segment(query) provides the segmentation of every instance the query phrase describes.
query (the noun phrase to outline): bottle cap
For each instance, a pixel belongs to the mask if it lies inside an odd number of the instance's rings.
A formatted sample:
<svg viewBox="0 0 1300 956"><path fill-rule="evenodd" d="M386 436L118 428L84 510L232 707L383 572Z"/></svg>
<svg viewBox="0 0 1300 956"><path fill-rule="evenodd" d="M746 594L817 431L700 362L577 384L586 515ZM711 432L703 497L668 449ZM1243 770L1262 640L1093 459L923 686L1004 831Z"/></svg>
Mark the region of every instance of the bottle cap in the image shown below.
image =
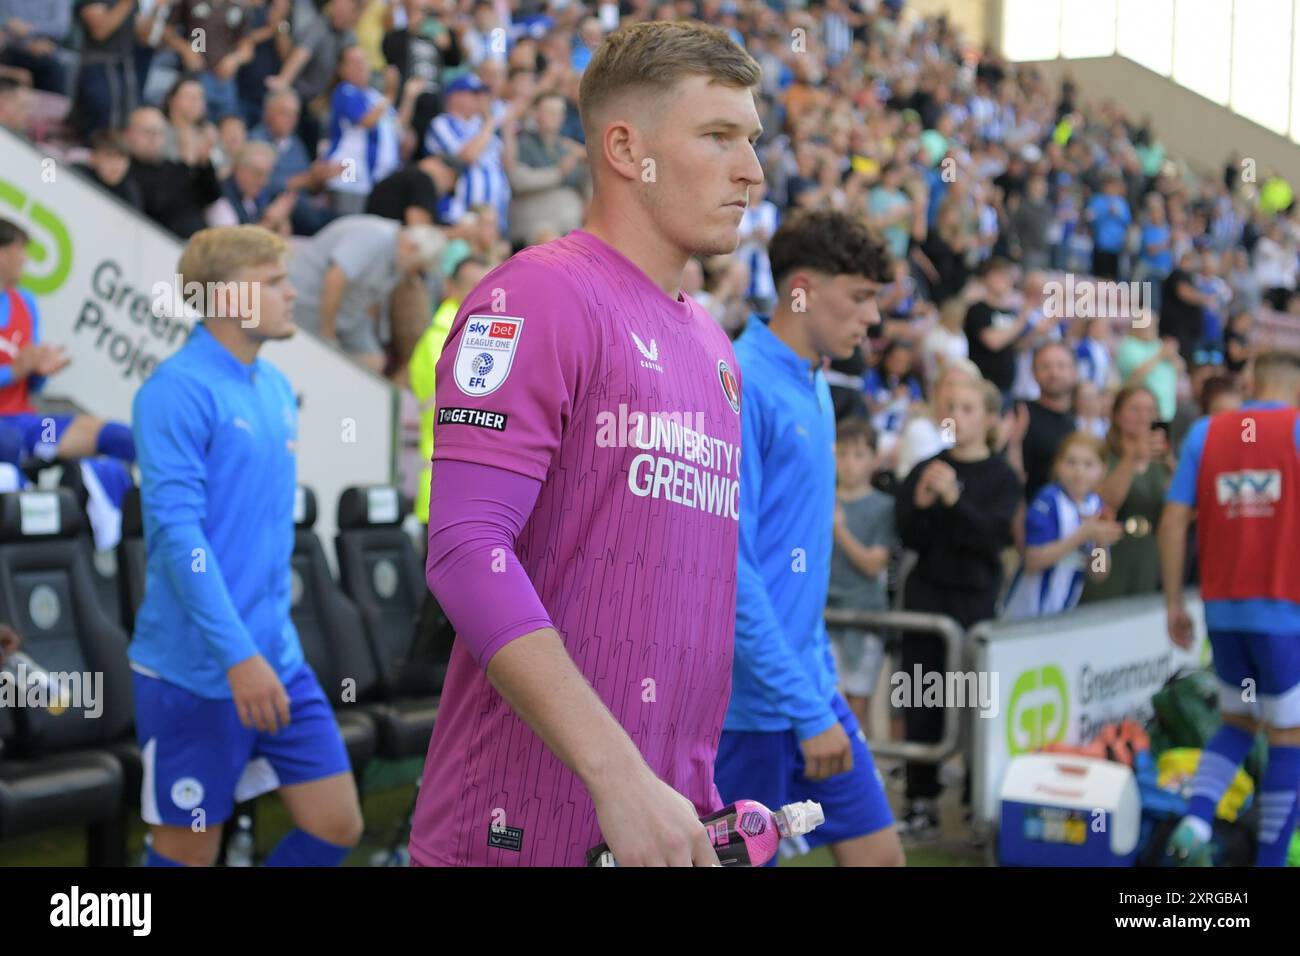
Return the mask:
<svg viewBox="0 0 1300 956"><path fill-rule="evenodd" d="M814 801L804 801L785 805L781 808L781 812L785 815L791 835L800 835L807 834L825 821L824 812L820 804Z"/></svg>

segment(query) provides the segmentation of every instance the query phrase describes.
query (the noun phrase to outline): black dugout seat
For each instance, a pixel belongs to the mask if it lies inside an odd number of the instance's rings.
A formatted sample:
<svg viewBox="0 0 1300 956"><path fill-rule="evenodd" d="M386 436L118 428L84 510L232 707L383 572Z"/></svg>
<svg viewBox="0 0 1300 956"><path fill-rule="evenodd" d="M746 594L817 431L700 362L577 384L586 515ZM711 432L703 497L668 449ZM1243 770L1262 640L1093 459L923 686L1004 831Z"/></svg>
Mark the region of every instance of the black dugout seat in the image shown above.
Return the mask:
<svg viewBox="0 0 1300 956"><path fill-rule="evenodd" d="M0 494L0 619L10 623L24 639L20 650L46 672L54 674L61 690L46 692L44 706L14 707L9 717L10 733L0 763L0 838L57 826L90 825L90 862L111 865L124 863L124 822L120 813L124 788L139 780L138 755L130 735L133 712L132 689L124 633L100 606L85 540L85 518L71 491L61 489Z"/></svg>
<svg viewBox="0 0 1300 956"><path fill-rule="evenodd" d="M376 674L376 697L387 704L397 720L386 728L381 726L381 751L413 756L425 754L437 710L441 676L438 664L418 647L417 626L426 587L413 543L399 524L408 511L396 489L388 485L346 488L338 502L336 550L341 588L357 607Z"/></svg>
<svg viewBox="0 0 1300 956"><path fill-rule="evenodd" d="M376 715L358 702L374 695L375 671L363 636L359 613L334 584L319 541L313 530L317 514L314 492L303 486L298 486L295 504L295 541L291 564L291 615L306 658L335 711L336 719L355 772L359 773L375 754L377 744Z"/></svg>
<svg viewBox="0 0 1300 956"><path fill-rule="evenodd" d="M125 495L122 506L121 538L117 548L117 576L122 622L129 639L133 633L135 614L143 599L145 587L146 557L139 487L132 487Z"/></svg>

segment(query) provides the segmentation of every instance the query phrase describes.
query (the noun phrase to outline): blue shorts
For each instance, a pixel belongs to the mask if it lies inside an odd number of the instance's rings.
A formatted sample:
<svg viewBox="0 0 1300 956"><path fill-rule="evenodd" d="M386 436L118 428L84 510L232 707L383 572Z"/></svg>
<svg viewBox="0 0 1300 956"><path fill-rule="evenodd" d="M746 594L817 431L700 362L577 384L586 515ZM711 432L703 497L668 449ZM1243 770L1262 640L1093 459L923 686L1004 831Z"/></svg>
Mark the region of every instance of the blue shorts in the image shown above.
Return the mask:
<svg viewBox="0 0 1300 956"><path fill-rule="evenodd" d="M849 771L824 780L810 781L804 775L804 758L795 731L771 732L722 731L715 769L715 782L724 803L751 798L774 810L796 801L812 800L821 804L826 821L802 839L810 847L842 842L883 830L895 823L882 782L858 723L844 699L837 692L831 704L853 746L853 768Z"/></svg>
<svg viewBox="0 0 1300 956"><path fill-rule="evenodd" d="M172 683L133 670L137 734L143 758L142 818L148 823L192 827L201 812L203 825L216 825L230 818L235 804L286 785L305 783L350 771L350 763L331 708L311 668L305 664L284 685L290 699L290 723L273 735L242 726L232 699L203 698Z"/></svg>
<svg viewBox="0 0 1300 956"><path fill-rule="evenodd" d="M38 457L45 460L53 460L56 447L75 416L68 414L17 413L0 416L0 429L9 428L19 433L24 454Z"/></svg>
<svg viewBox="0 0 1300 956"><path fill-rule="evenodd" d="M1220 708L1225 713L1256 717L1278 728L1300 727L1300 633L1269 633L1209 630L1208 637L1212 649L1214 669L1219 680Z"/></svg>

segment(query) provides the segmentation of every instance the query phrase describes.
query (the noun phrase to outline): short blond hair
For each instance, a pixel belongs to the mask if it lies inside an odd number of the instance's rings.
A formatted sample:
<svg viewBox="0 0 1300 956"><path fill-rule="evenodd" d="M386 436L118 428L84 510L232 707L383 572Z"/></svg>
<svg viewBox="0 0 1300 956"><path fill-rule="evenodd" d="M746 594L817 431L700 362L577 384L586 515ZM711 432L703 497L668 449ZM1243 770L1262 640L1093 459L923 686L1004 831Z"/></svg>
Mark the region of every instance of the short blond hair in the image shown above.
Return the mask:
<svg viewBox="0 0 1300 956"><path fill-rule="evenodd" d="M198 231L189 240L183 251L177 269L185 285L193 282L204 284L233 280L242 269L276 262L288 252L288 246L284 239L266 228L255 225L239 225L209 228Z"/></svg>
<svg viewBox="0 0 1300 956"><path fill-rule="evenodd" d="M620 95L633 90L644 91L655 97L662 97L681 80L694 75L703 75L718 83L735 88L754 88L760 83L761 70L757 62L722 29L697 22L654 21L629 25L612 33L600 44L583 74L579 88L578 105L583 127L589 140L597 138L596 121L600 110Z"/></svg>

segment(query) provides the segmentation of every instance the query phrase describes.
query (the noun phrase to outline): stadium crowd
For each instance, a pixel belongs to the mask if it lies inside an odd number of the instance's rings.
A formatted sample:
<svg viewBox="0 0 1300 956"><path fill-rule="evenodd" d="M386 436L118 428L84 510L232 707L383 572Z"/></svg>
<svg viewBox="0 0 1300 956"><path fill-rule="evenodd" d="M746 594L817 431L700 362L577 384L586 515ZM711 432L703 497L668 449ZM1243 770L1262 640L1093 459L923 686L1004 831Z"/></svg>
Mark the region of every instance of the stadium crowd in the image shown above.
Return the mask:
<svg viewBox="0 0 1300 956"><path fill-rule="evenodd" d="M576 102L581 73L605 35L627 22L690 17L724 27L762 66L759 154L767 182L751 190L737 251L690 263L684 286L733 338L776 301L766 242L795 209L833 209L861 215L883 238L893 258L893 280L880 291L881 319L855 357L828 369L840 427L840 495L831 596L835 606L874 611L891 606L948 613L965 626L1001 613L1024 618L1159 589L1156 530L1182 437L1201 414L1237 406L1246 392L1261 310L1286 313L1295 306L1300 215L1285 180L1228 156L1219 176L1198 175L1164 152L1156 118L1134 117L1115 103L1092 103L1068 80L1053 88L1039 72L970 46L943 20L905 19L901 0L826 0L806 6L777 0L635 0L586 6L570 0L331 0L318 9L310 0L75 0L0 0L0 125L39 139L116 197L185 239L206 226L256 222L291 238L297 321L429 402L434 364L462 296L511 253L581 227L591 188ZM887 641L877 634L833 633L842 682L864 721ZM904 835L917 840L936 831L937 768L909 767ZM66 125L42 123L30 88L72 97ZM939 639L907 637L902 666L943 660ZM938 740L938 714L919 710L906 716L909 739ZM852 561L855 546L884 547L888 560ZM961 488L965 508L934 512ZM899 553L915 553L902 588ZM1100 569L1087 565L1096 548L1108 552ZM79 69L69 72L67 49L79 49Z"/></svg>

